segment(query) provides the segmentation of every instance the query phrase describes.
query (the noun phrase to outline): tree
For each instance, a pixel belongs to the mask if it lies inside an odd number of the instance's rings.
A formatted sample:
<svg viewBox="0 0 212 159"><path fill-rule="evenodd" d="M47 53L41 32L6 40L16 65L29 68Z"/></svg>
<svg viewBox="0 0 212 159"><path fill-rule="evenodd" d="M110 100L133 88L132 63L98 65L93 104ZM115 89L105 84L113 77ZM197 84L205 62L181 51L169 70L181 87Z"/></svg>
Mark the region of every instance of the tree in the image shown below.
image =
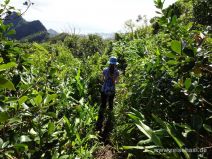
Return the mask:
<svg viewBox="0 0 212 159"><path fill-rule="evenodd" d="M194 20L198 23L205 25L211 25L212 23L212 4L210 0L194 0L193 5L193 12Z"/></svg>

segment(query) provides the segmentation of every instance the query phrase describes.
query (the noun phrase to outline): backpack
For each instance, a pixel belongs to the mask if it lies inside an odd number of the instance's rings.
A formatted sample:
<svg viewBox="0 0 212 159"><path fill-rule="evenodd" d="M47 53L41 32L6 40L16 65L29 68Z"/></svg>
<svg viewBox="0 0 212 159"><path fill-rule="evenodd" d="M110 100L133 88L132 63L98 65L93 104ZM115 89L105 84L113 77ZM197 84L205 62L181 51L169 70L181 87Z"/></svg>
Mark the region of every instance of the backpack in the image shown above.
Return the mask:
<svg viewBox="0 0 212 159"><path fill-rule="evenodd" d="M108 73L108 77L105 81L104 86L104 92L106 95L110 95L115 94L115 85L112 80L112 79L109 75Z"/></svg>

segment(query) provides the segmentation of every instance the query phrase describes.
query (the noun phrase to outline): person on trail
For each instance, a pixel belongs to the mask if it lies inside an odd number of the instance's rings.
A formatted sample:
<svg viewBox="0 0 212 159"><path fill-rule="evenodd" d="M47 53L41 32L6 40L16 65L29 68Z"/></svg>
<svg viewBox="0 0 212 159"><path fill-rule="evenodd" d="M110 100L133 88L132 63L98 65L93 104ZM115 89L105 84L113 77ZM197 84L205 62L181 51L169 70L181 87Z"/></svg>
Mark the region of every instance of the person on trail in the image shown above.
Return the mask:
<svg viewBox="0 0 212 159"><path fill-rule="evenodd" d="M115 85L118 81L119 74L119 70L116 67L118 63L116 57L110 57L110 60L108 61L109 65L109 67L105 68L103 71L103 80L104 82L102 86L101 93L101 104L98 115L98 119L96 125L97 132L98 131L102 132L102 127L104 119L104 114L106 110L107 106L107 102L109 106L108 113L108 119L105 126L104 130L105 131L101 134L103 138L107 138L106 137L112 128L112 121L111 121L113 117L112 111L113 109L113 102L115 95Z"/></svg>

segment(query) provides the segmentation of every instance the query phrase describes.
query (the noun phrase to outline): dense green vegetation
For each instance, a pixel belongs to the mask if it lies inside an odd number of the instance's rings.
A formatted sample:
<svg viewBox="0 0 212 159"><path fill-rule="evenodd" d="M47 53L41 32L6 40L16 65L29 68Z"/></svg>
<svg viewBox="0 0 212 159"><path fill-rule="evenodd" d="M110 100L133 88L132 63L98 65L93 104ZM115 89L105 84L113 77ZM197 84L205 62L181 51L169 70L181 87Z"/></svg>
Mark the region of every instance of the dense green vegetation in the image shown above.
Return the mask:
<svg viewBox="0 0 212 159"><path fill-rule="evenodd" d="M103 68L107 66L108 58L112 55L118 56L119 66L121 73L121 78L117 88L114 110L114 128L110 135L110 144L115 150L116 158L171 158L181 159L210 158L212 154L212 49L211 27L208 27L210 20L206 23L202 23L198 17L202 16L206 19L210 19L211 13L196 12L202 5L198 5L197 0L180 0L164 10L162 0L155 0L155 5L158 10L159 16L152 19L150 26L145 25L137 27L132 23L128 23L129 32L125 34L116 33L114 40L104 40L97 35L84 36L64 34L59 35L43 43L23 42L8 40L7 35L14 34L9 25L3 25L3 15L14 8L9 6L9 0L5 0L0 9L0 67L0 158L41 158L80 159L94 158L99 146L104 145L94 128L98 117L97 113L100 105L101 73ZM204 6L210 10L212 4L204 2Z"/></svg>

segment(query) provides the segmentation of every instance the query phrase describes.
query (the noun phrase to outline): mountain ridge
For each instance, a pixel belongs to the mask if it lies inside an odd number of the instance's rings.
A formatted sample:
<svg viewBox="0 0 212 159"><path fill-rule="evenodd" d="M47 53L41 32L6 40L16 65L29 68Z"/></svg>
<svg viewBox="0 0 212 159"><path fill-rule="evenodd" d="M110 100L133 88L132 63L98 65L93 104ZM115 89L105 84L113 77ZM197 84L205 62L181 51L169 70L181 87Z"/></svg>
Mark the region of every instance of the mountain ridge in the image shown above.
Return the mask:
<svg viewBox="0 0 212 159"><path fill-rule="evenodd" d="M40 20L27 21L21 16L17 14L19 13L13 12L9 15L8 15L4 21L4 24L12 24L11 28L9 29L13 29L17 32L13 35L12 35L7 36L11 39L13 39L22 41L26 41L33 42L31 41L41 42L54 37L63 33L58 33L58 32L51 28L47 30ZM104 33L100 32L102 33L93 33L92 34L96 34L100 36L104 39L114 39L114 33ZM82 34L82 36L86 36L86 34ZM79 35L81 35L80 33Z"/></svg>
<svg viewBox="0 0 212 159"><path fill-rule="evenodd" d="M18 15L18 13L14 12L12 14L7 16L4 21L4 24L12 24L11 29L13 29L17 32L13 35L7 36L12 39L21 40L25 41L27 36L32 38L27 38L27 41L35 41L39 42L43 41L48 37L48 33L46 27L39 21L41 20L36 20L29 22L25 20L22 16ZM36 36L37 33L43 33L38 35L40 36Z"/></svg>

